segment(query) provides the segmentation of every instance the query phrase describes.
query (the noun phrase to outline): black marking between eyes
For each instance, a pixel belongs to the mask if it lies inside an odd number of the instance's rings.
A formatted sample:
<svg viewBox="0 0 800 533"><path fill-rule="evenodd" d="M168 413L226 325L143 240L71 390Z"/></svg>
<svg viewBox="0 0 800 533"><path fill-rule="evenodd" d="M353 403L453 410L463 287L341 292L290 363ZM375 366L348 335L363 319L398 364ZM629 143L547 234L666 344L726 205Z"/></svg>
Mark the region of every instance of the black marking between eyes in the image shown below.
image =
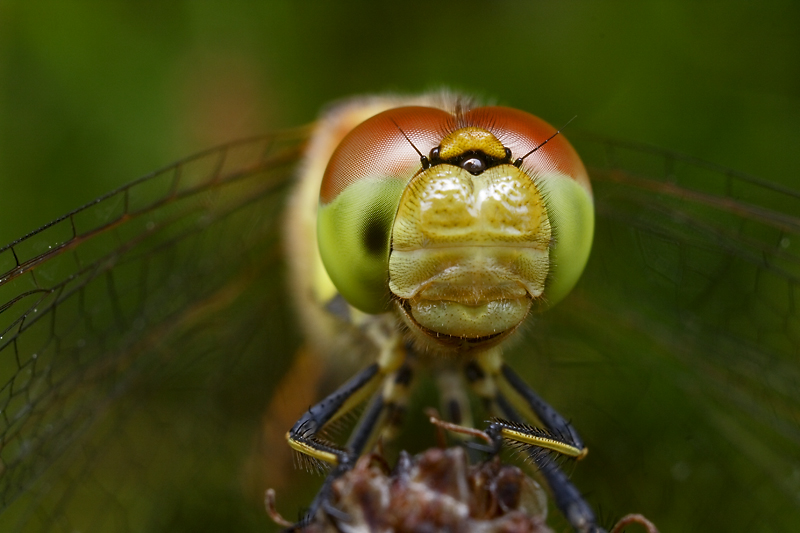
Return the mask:
<svg viewBox="0 0 800 533"><path fill-rule="evenodd" d="M442 159L440 156L440 147L436 147L431 150L429 160L430 167L441 164L448 164L460 167L474 175L478 175L490 168L503 164L510 164L512 155L510 149L505 148L505 154L503 158L499 158L491 156L480 150L470 150L448 159Z"/></svg>

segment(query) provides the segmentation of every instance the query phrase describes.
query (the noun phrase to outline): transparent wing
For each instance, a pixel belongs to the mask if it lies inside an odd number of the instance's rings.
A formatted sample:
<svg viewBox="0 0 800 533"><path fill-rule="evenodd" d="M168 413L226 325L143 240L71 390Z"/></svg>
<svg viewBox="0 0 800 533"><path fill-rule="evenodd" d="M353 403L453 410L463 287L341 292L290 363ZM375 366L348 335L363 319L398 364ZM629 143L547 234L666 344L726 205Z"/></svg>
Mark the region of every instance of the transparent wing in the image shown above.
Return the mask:
<svg viewBox="0 0 800 533"><path fill-rule="evenodd" d="M576 478L594 478L577 486L596 495L602 510L645 512L663 531L787 531L800 522L800 192L655 148L581 137L576 144L592 175L598 215L595 243L589 265L575 293L527 332L542 354L524 361L543 394L571 416L592 451L589 459L575 468Z"/></svg>
<svg viewBox="0 0 800 533"><path fill-rule="evenodd" d="M307 133L300 131L227 145L189 158L119 189L0 249L0 524L2 531L72 531L161 530L187 521L227 530L263 512L249 512L234 482L272 388L295 348L281 283L280 250L277 234L286 189ZM191 507L213 509L201 517L181 516L182 502L192 502ZM225 515L231 501L240 509L214 524L214 516Z"/></svg>

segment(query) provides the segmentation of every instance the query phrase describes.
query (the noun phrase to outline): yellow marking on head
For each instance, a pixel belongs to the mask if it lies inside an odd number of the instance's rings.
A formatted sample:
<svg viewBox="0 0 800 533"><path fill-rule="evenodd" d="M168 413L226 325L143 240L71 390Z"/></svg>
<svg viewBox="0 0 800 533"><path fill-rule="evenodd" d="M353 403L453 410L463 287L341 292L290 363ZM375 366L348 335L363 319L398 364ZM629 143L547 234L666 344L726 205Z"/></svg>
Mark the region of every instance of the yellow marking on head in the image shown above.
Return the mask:
<svg viewBox="0 0 800 533"><path fill-rule="evenodd" d="M449 134L443 139L440 145L440 157L445 160L458 156L468 151L480 151L489 156L501 159L506 155L505 148L495 135L484 129L476 127L464 127Z"/></svg>

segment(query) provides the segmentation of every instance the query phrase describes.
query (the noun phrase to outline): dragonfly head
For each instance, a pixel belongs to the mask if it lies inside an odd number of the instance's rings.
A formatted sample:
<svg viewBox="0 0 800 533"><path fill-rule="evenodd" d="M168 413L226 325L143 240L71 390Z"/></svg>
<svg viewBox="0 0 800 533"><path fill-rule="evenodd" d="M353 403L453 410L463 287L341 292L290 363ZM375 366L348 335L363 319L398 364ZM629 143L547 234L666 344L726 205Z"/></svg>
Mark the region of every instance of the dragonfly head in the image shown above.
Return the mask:
<svg viewBox="0 0 800 533"><path fill-rule="evenodd" d="M505 108L478 108L456 116L438 109L411 107L383 112L361 124L343 140L329 163L322 187L318 229L321 257L337 289L353 306L372 314L396 307L411 331L431 346L447 349L494 345L515 331L532 309L541 310L561 299L574 286L587 261L593 232L593 207L588 179L580 159L563 136L557 136L522 162L519 156L530 153L554 132L553 128L529 114Z"/></svg>

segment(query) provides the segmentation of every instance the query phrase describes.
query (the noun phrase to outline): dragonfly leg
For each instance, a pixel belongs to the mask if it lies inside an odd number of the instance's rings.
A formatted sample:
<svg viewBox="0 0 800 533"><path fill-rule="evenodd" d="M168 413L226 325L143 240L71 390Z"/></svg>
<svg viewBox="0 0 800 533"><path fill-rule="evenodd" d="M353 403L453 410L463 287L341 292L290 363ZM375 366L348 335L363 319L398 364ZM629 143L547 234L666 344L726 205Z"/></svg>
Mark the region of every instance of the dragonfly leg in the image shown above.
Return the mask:
<svg viewBox="0 0 800 533"><path fill-rule="evenodd" d="M399 343L389 356L385 350L377 362L365 368L336 391L308 410L286 435L291 447L316 463L322 462L333 466L322 487L313 501L306 516L307 521L322 507L327 509L331 488L335 480L353 467L358 457L363 453L380 437L391 438L401 423L406 407L413 375L412 361L407 359L404 348ZM332 422L340 418L370 397L369 403L360 418L347 443L343 448L318 439L319 433ZM328 508L328 515L334 511Z"/></svg>
<svg viewBox="0 0 800 533"><path fill-rule="evenodd" d="M593 511L550 454L542 453L543 448L581 459L587 452L580 437L567 420L541 398L515 373L502 360L498 350L490 350L477 356L465 365L464 371L471 388L483 399L489 410L503 419L493 421L487 430L498 450L503 440L529 447L527 453L538 469L551 491L555 504L575 530L581 532L601 532ZM545 431L529 426L526 422L541 424Z"/></svg>
<svg viewBox="0 0 800 533"><path fill-rule="evenodd" d="M356 458L371 448L371 444L379 438L384 441L392 440L399 430L406 412L413 372L410 362L407 361L398 369L386 378L382 390L375 394L352 434L346 447Z"/></svg>
<svg viewBox="0 0 800 533"><path fill-rule="evenodd" d="M403 366L406 359L406 351L399 337L390 337L385 339L376 362L363 369L335 391L309 409L286 434L287 442L292 449L309 458L317 467L326 464L335 466L352 458L353 453L318 438L325 428L349 413L369 399L384 382L391 383L387 379Z"/></svg>
<svg viewBox="0 0 800 533"><path fill-rule="evenodd" d="M350 461L348 451L317 438L323 428L352 410L373 394L385 377L378 364L374 363L361 371L334 392L312 407L296 422L286 435L287 442L291 448L315 461L337 466Z"/></svg>

